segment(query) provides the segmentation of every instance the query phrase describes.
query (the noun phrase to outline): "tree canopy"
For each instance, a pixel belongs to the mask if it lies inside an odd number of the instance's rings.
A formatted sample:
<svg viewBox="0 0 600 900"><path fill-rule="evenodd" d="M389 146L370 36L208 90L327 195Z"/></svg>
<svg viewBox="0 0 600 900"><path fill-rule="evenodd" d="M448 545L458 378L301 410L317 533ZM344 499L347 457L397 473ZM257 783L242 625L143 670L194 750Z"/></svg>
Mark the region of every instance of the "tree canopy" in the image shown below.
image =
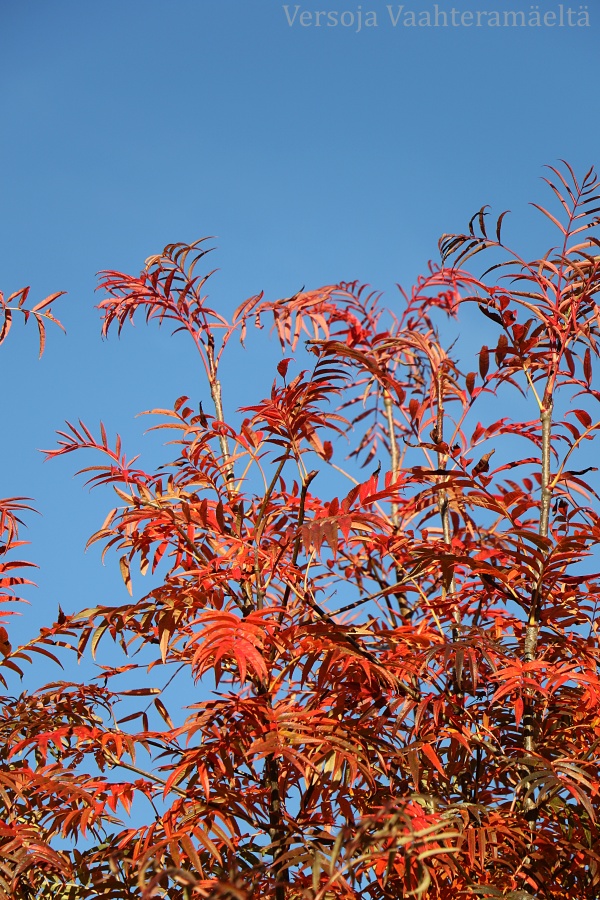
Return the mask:
<svg viewBox="0 0 600 900"><path fill-rule="evenodd" d="M101 427L67 423L47 457L92 450L87 483L107 488L115 504L91 540L117 559L130 599L60 616L26 646L12 648L6 627L0 630L2 705L0 753L0 898L210 898L296 900L500 897L516 900L600 897L598 854L600 698L596 549L600 536L600 500L589 448L600 426L593 372L599 354L600 194L593 169L581 179L566 165L548 170L554 211L537 206L556 231L557 243L538 259L526 259L503 242L504 213L493 220L484 206L463 233L441 237L441 261L386 306L380 293L355 282L330 285L274 301L251 296L228 321L207 297L207 241L172 244L148 260L138 277L107 270L100 278L103 335L141 317L183 333L205 378L213 405L198 403L195 375L171 408L152 410L169 441L165 464L148 473ZM253 328L272 325L283 351L269 395L238 412L220 384L224 356L234 337L250 344ZM96 658L100 675L89 683L61 681L17 695L17 678L26 663L67 651ZM0 501L2 601L12 601L27 581L18 560L23 497ZM2 300L4 342L16 310L40 326L40 352L58 293L30 308L27 288ZM482 346L446 346L445 322L480 314ZM131 570L160 576L146 594L133 591ZM144 673L145 687L124 688L124 674Z"/></svg>

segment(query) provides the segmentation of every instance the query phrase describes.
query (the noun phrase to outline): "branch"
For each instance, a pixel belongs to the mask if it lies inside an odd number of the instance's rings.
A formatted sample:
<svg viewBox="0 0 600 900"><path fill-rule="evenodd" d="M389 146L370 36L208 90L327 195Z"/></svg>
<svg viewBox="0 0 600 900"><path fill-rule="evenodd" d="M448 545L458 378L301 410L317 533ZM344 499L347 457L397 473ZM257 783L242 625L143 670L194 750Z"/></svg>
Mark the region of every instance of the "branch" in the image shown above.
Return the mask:
<svg viewBox="0 0 600 900"><path fill-rule="evenodd" d="M295 567L297 562L301 544L301 529L304 521L306 497L308 489L313 479L319 474L317 470L311 470L303 479L300 500L298 519L297 532L294 545L291 563L291 567ZM289 601L291 589L291 584L288 582L282 601L282 614Z"/></svg>

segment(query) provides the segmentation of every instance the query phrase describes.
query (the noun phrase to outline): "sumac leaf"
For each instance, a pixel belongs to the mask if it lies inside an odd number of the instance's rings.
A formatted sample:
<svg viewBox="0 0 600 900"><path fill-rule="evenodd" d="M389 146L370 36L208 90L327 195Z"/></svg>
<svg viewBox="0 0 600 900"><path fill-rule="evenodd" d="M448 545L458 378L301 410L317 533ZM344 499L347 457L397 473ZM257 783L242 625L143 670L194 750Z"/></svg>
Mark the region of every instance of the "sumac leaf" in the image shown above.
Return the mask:
<svg viewBox="0 0 600 900"><path fill-rule="evenodd" d="M569 372L570 376L573 377L575 373L575 363L573 355L569 349L565 347L564 352L564 356Z"/></svg>
<svg viewBox="0 0 600 900"><path fill-rule="evenodd" d="M489 348L485 345L480 349L479 360L479 369L482 379L485 379L487 374L489 370Z"/></svg>
<svg viewBox="0 0 600 900"><path fill-rule="evenodd" d="M502 325L503 321L501 317L495 312L486 307L479 303L479 308L482 313L488 318L498 324Z"/></svg>
<svg viewBox="0 0 600 900"><path fill-rule="evenodd" d="M174 730L174 725L164 704L159 698L154 698L154 704L161 717L169 729Z"/></svg>
<svg viewBox="0 0 600 900"><path fill-rule="evenodd" d="M516 699L514 706L515 718L515 723L517 727L519 727L522 719L524 707L524 700L520 697Z"/></svg>
<svg viewBox="0 0 600 900"><path fill-rule="evenodd" d="M592 419L590 415L587 411L579 409L574 409L573 413L579 421L585 428L589 428L592 423Z"/></svg>
<svg viewBox="0 0 600 900"><path fill-rule="evenodd" d="M291 358L283 358L277 365L277 370L280 375L285 379Z"/></svg>
<svg viewBox="0 0 600 900"><path fill-rule="evenodd" d="M7 308L4 312L4 321L2 327L0 331L0 344L4 341L8 334L10 330L12 322L12 311Z"/></svg>
<svg viewBox="0 0 600 900"><path fill-rule="evenodd" d="M590 386L592 381L592 374L591 355L589 347L585 351L583 363L584 376L586 380L588 386Z"/></svg>
<svg viewBox="0 0 600 900"><path fill-rule="evenodd" d="M495 353L495 357L497 365L501 365L508 351L508 340L505 334L501 334L498 340L497 347Z"/></svg>
<svg viewBox="0 0 600 900"><path fill-rule="evenodd" d="M132 595L132 588L130 571L129 562L126 556L121 557L119 562L121 574L125 585L130 595Z"/></svg>

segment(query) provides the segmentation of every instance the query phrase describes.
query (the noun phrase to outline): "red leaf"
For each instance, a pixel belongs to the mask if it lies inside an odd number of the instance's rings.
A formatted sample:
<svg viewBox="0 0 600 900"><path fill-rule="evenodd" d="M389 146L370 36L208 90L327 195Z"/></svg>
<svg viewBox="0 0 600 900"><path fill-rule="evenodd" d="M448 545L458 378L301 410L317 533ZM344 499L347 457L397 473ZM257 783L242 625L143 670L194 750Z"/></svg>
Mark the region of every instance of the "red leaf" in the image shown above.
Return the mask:
<svg viewBox="0 0 600 900"><path fill-rule="evenodd" d="M123 580L126 587L130 595L132 595L132 587L130 571L129 561L126 556L120 557L120 569Z"/></svg>
<svg viewBox="0 0 600 900"><path fill-rule="evenodd" d="M495 353L495 358L498 365L500 365L504 359L508 351L508 340L505 334L501 334L498 340L497 347Z"/></svg>
<svg viewBox="0 0 600 900"><path fill-rule="evenodd" d="M584 376L589 387L592 381L592 374L591 355L589 347L585 350L583 364Z"/></svg>
<svg viewBox="0 0 600 900"><path fill-rule="evenodd" d="M277 370L280 375L285 379L291 358L283 358L277 365Z"/></svg>
<svg viewBox="0 0 600 900"><path fill-rule="evenodd" d="M481 377L484 381L489 369L489 352L488 348L485 344L480 350L479 359L479 369Z"/></svg>
<svg viewBox="0 0 600 900"><path fill-rule="evenodd" d="M438 771L446 779L446 773L437 754L432 745L428 744L423 744L421 748L423 752Z"/></svg>
<svg viewBox="0 0 600 900"><path fill-rule="evenodd" d="M522 697L518 697L516 700L514 705L515 719L516 726L519 727L523 715L524 703Z"/></svg>
<svg viewBox="0 0 600 900"><path fill-rule="evenodd" d="M592 419L588 412L580 409L576 409L572 411L573 413L580 422L585 428L589 428L592 423Z"/></svg>

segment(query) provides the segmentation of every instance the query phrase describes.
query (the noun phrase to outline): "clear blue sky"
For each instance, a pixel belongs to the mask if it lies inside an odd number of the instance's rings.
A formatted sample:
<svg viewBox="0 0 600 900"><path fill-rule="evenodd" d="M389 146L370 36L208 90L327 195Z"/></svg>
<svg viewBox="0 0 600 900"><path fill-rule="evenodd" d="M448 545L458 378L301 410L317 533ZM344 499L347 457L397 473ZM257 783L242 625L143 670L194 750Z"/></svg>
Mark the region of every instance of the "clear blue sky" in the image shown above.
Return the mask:
<svg viewBox="0 0 600 900"><path fill-rule="evenodd" d="M158 439L141 441L148 420L133 419L139 410L170 405L182 393L201 396L200 374L179 340L142 325L104 343L100 341L95 272L106 267L135 272L168 242L216 235L214 300L225 311L262 289L272 298L327 283L358 278L390 291L397 280L406 287L436 254L439 234L460 229L483 203L514 210L508 234L528 252L547 249L527 200L548 201L539 179L543 165L565 157L580 174L600 161L597 91L600 6L573 4L575 21L585 11L589 26L415 26L395 25L382 0L329 0L283 5L275 0L34 0L2 3L0 14L1 194L2 198L0 284L6 293L31 283L35 300L62 288L69 295L55 308L69 334L50 333L45 358L37 363L34 329L16 330L0 351L3 378L0 495L31 495L44 518L28 517L29 556L40 564L40 590L31 595L37 625L54 616L58 602L67 610L125 600L115 560L101 570L97 548L82 556L86 537L100 525L112 501L107 492L88 495L71 473L94 460L70 457L44 464L35 448L54 445L53 431L68 417L122 432L128 453L142 452L142 462L160 461ZM273 376L249 354L226 371L224 391L228 408L255 401ZM513 0L439 0L439 10L490 14L492 10L558 13L558 2ZM300 24L301 13L333 9L355 15L355 26ZM357 31L357 8L377 15L377 25ZM434 12L429 0L412 0L404 10Z"/></svg>

